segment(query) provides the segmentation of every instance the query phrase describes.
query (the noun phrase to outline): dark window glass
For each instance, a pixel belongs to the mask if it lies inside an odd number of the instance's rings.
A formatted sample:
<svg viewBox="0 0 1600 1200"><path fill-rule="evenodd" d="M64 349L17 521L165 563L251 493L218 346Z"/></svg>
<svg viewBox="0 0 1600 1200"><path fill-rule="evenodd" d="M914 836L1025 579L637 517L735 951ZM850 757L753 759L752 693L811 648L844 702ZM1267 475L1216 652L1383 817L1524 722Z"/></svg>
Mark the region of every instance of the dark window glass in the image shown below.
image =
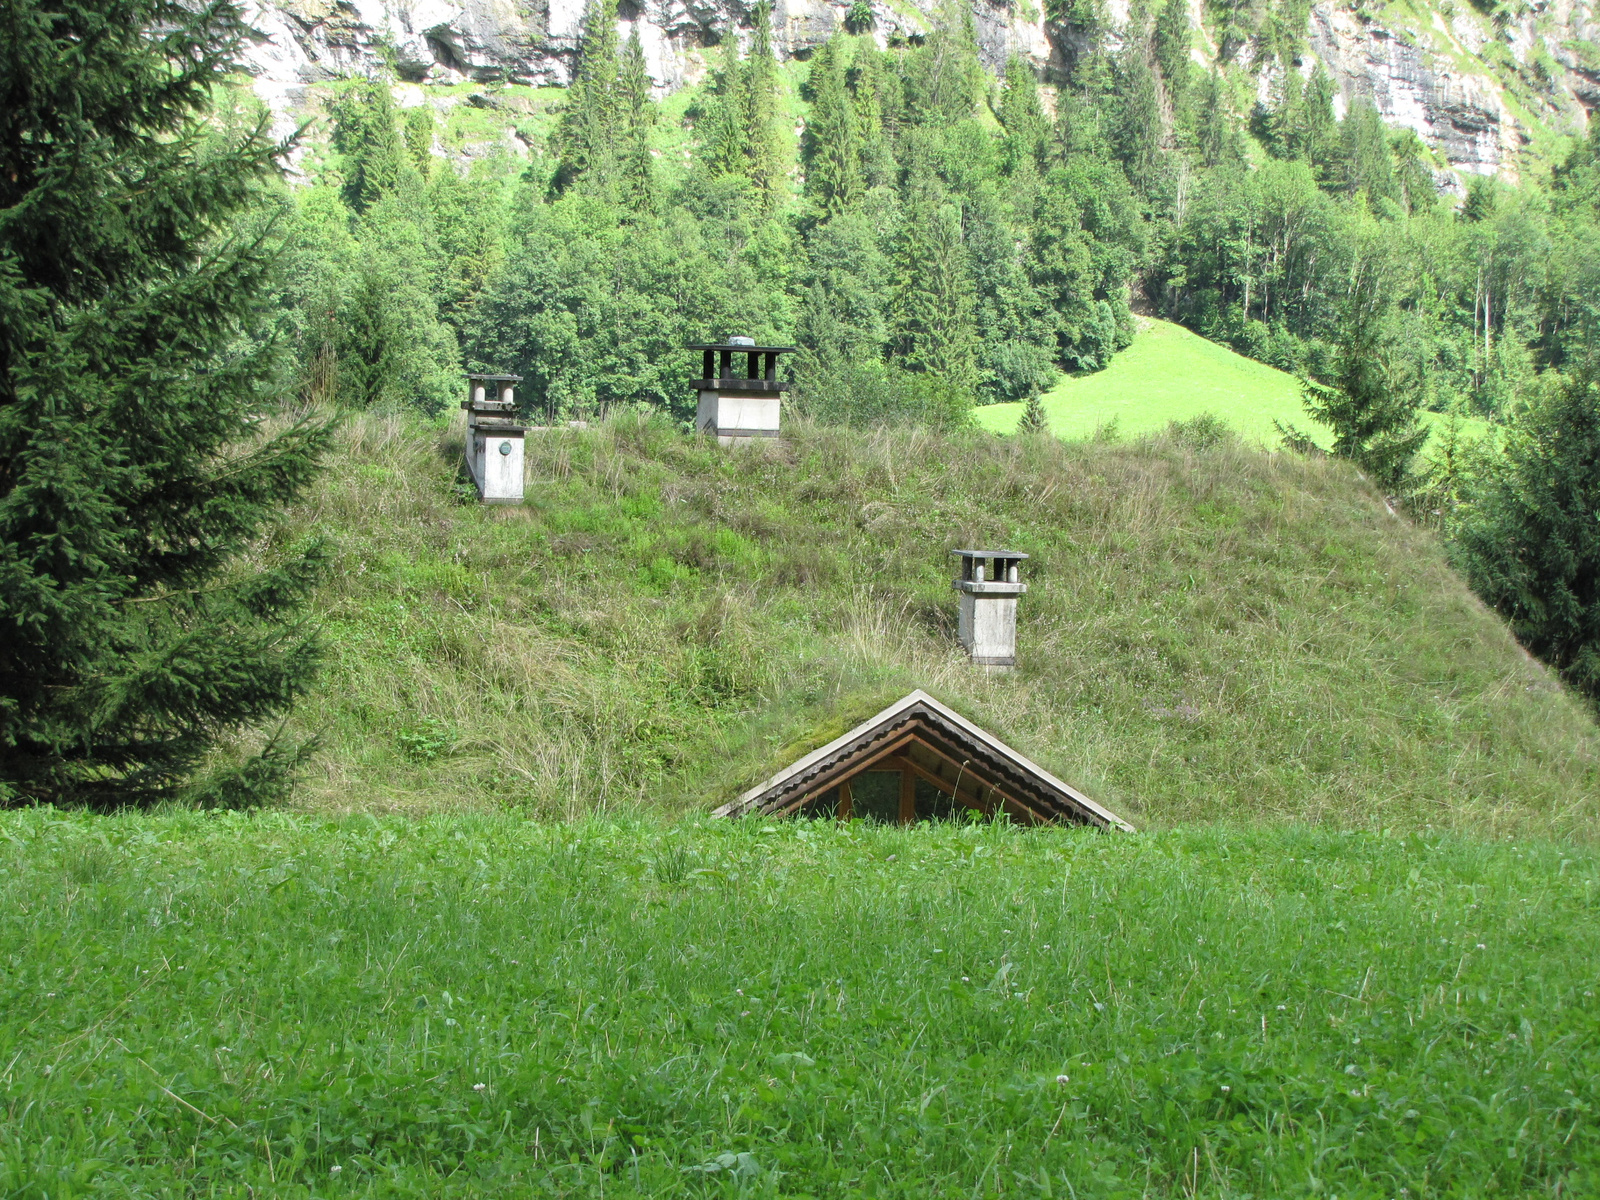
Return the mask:
<svg viewBox="0 0 1600 1200"><path fill-rule="evenodd" d="M801 807L801 813L804 817L833 819L837 817L839 798L838 788L832 788L820 794Z"/></svg>
<svg viewBox="0 0 1600 1200"><path fill-rule="evenodd" d="M869 771L852 778L852 812L856 819L895 824L899 822L900 771Z"/></svg>
<svg viewBox="0 0 1600 1200"><path fill-rule="evenodd" d="M966 806L956 804L949 793L940 792L936 787L920 777L915 783L915 811L918 820L942 820L961 815Z"/></svg>

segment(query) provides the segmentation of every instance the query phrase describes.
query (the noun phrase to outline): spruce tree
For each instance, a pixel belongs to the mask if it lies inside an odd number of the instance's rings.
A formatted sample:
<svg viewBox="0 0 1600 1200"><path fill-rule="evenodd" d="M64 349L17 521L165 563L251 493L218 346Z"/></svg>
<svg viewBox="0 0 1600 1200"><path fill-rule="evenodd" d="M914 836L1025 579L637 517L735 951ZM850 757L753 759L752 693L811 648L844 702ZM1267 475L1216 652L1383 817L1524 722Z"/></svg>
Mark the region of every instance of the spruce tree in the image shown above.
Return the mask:
<svg viewBox="0 0 1600 1200"><path fill-rule="evenodd" d="M1197 141L1202 159L1207 166L1214 167L1226 162L1236 161L1240 158L1239 135L1228 107L1226 91L1220 70L1214 65L1202 88L1197 115Z"/></svg>
<svg viewBox="0 0 1600 1200"><path fill-rule="evenodd" d="M619 100L623 117L626 140L622 168L627 200L637 212L651 212L655 206L654 167L648 137L656 119L655 106L651 98L651 82L636 24L624 49L619 81Z"/></svg>
<svg viewBox="0 0 1600 1200"><path fill-rule="evenodd" d="M223 93L249 31L238 8L222 2L197 9L170 0L11 0L0 48L0 375L0 682L0 796L11 802L50 801L111 807L180 794L208 804L259 802L286 781L299 753L274 735L248 754L235 739L278 718L311 682L318 652L296 615L319 571L320 550L276 555L260 540L274 515L313 480L328 427L304 420L271 430L261 415L273 406L274 348L258 335L276 261L270 236L238 233L284 151L268 135L266 122L225 134L206 122L212 97Z"/></svg>
<svg viewBox="0 0 1600 1200"><path fill-rule="evenodd" d="M1124 47L1117 64L1121 97L1116 139L1118 154L1134 187L1147 193L1156 180L1162 127L1160 100L1156 79L1150 67L1147 11L1141 0L1134 4L1126 29Z"/></svg>
<svg viewBox="0 0 1600 1200"><path fill-rule="evenodd" d="M377 81L361 81L345 89L329 106L333 121L332 144L344 157L344 199L356 213L361 213L398 185L409 165L407 148L397 127L397 117L387 85Z"/></svg>
<svg viewBox="0 0 1600 1200"><path fill-rule="evenodd" d="M1175 111L1181 109L1193 71L1191 56L1192 40L1189 6L1187 0L1166 0L1157 21L1154 36L1154 57L1166 85L1171 105Z"/></svg>
<svg viewBox="0 0 1600 1200"><path fill-rule="evenodd" d="M745 68L742 144L745 159L743 171L770 206L778 202L793 149L778 126L778 66L772 45L770 0L758 0L750 57Z"/></svg>
<svg viewBox="0 0 1600 1200"><path fill-rule="evenodd" d="M926 193L916 196L907 208L895 260L895 291L891 304L893 347L902 365L911 371L931 374L953 389L970 395L977 386L977 339L974 318L975 295L962 236L959 210L952 203L939 203Z"/></svg>
<svg viewBox="0 0 1600 1200"><path fill-rule="evenodd" d="M344 406L359 409L374 407L399 398L403 332L397 322L394 302L395 282L378 264L370 262L364 265L354 288L339 312L337 335L337 397Z"/></svg>
<svg viewBox="0 0 1600 1200"><path fill-rule="evenodd" d="M852 107L858 123L861 168L864 187L891 185L896 175L896 166L892 146L893 136L897 133L900 107L896 97L902 86L900 77L886 69L884 54L869 42L858 46L855 54L852 87Z"/></svg>
<svg viewBox="0 0 1600 1200"><path fill-rule="evenodd" d="M424 181L430 178L433 159L432 149L436 128L436 123L432 109L425 104L411 110L406 116L404 137L406 149L413 168Z"/></svg>
<svg viewBox="0 0 1600 1200"><path fill-rule="evenodd" d="M1339 130L1332 103L1337 90L1334 80L1319 62L1305 86L1297 142L1299 150L1296 156L1310 163L1319 182L1328 184L1332 182L1339 163Z"/></svg>
<svg viewBox="0 0 1600 1200"><path fill-rule="evenodd" d="M1265 122L1265 139L1275 157L1293 160L1306 160L1305 148L1302 144L1301 129L1303 118L1305 83L1299 72L1291 66L1284 66L1272 84L1273 103Z"/></svg>
<svg viewBox="0 0 1600 1200"><path fill-rule="evenodd" d="M1394 270L1385 260L1386 250L1371 232L1353 248L1348 289L1339 330L1337 370L1329 381L1304 380L1306 410L1335 432L1334 454L1351 459L1372 474L1381 487L1402 492L1410 483L1410 463L1426 439L1428 430L1419 422L1417 391L1395 358L1387 321L1393 306Z"/></svg>
<svg viewBox="0 0 1600 1200"><path fill-rule="evenodd" d="M999 116L1004 132L1002 148L1002 168L1008 176L1035 174L1045 166L1049 139L1049 126L1039 101L1038 88L1031 66L1020 56L1012 54L1007 63Z"/></svg>
<svg viewBox="0 0 1600 1200"><path fill-rule="evenodd" d="M805 192L825 218L837 214L856 200L861 188L860 154L860 130L846 85L841 38L836 34L820 48L812 61L809 78L812 95L811 112L806 125L803 153L806 165Z"/></svg>
<svg viewBox="0 0 1600 1200"><path fill-rule="evenodd" d="M1427 150L1414 130L1404 129L1393 132L1390 136L1391 149L1395 165L1394 175L1397 192L1407 212L1417 214L1432 211L1437 204L1438 188L1426 158Z"/></svg>
<svg viewBox="0 0 1600 1200"><path fill-rule="evenodd" d="M1519 641L1591 697L1600 698L1600 482L1600 376L1593 363L1561 382L1509 429L1502 459L1491 463L1476 484L1470 484L1453 533L1456 556L1478 594L1508 619Z"/></svg>
<svg viewBox="0 0 1600 1200"><path fill-rule="evenodd" d="M1048 434L1049 428L1048 419L1043 407L1040 393L1036 389L1030 391L1024 404L1023 410L1019 417L1018 432L1025 434Z"/></svg>
<svg viewBox="0 0 1600 1200"><path fill-rule="evenodd" d="M1375 208L1382 200L1399 200L1386 129L1379 113L1370 98L1360 97L1352 104L1340 127L1345 189L1351 195L1364 194Z"/></svg>
<svg viewBox="0 0 1600 1200"><path fill-rule="evenodd" d="M552 187L559 193L582 183L584 190L608 195L618 178L619 76L615 0L587 0L581 27L578 61L555 140L560 156Z"/></svg>
<svg viewBox="0 0 1600 1200"><path fill-rule="evenodd" d="M924 44L907 59L908 118L932 124L948 124L971 116L985 87L985 76L979 57L974 19L970 7L958 0L941 0L935 23Z"/></svg>
<svg viewBox="0 0 1600 1200"><path fill-rule="evenodd" d="M716 77L715 89L702 121L701 161L710 175L744 174L746 166L744 142L747 80L741 57L737 31L731 29L726 33L723 65Z"/></svg>

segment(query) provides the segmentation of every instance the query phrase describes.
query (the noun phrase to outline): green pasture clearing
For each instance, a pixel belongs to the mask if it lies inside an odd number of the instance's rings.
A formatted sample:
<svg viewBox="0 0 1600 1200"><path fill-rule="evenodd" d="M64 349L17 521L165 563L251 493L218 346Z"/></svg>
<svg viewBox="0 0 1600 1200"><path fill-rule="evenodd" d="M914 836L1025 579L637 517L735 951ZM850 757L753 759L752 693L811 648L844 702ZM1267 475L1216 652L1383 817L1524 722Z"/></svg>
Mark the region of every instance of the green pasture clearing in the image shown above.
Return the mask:
<svg viewBox="0 0 1600 1200"><path fill-rule="evenodd" d="M733 453L656 420L627 416L597 429L530 434L525 506L482 507L457 480L460 434L398 418L354 419L326 478L276 535L287 542L320 533L334 544L334 568L315 609L330 656L321 686L294 714L290 733L321 738L296 802L311 808L420 810L487 806L570 819L591 812L705 812L919 686L1140 826L1220 818L1301 819L1364 827L1440 827L1592 837L1600 811L1600 744L1591 711L1523 652L1448 567L1436 535L1394 516L1345 462L1266 454L1232 439L1198 445L1170 435L1112 445L905 430L863 432L787 422L783 440ZM1019 670L996 676L970 667L956 639L952 547L996 545L1028 552L1028 591L1019 608Z"/></svg>
<svg viewBox="0 0 1600 1200"><path fill-rule="evenodd" d="M707 1196L1396 1197L1574 1196L1600 1190L1600 1001L1595 1000L1600 866L1589 850L1307 829L1182 828L1158 835L951 825L894 828L795 822L537 825L505 816L326 820L288 815L85 818L35 811L0 816L0 1090L0 1193L9 1196Z"/></svg>
<svg viewBox="0 0 1600 1200"><path fill-rule="evenodd" d="M1107 430L1124 437L1150 434L1209 413L1249 442L1275 447L1281 439L1274 422L1295 426L1323 445L1331 443L1331 432L1314 422L1305 411L1300 385L1294 376L1239 354L1171 322L1139 317L1134 341L1101 371L1065 377L1042 398L1051 432L1067 440L1087 439ZM976 410L978 425L992 432L1014 433L1024 405L1018 403L983 406ZM1488 428L1484 421L1457 418L1462 431L1480 437ZM1426 412L1423 418L1436 428L1449 418Z"/></svg>

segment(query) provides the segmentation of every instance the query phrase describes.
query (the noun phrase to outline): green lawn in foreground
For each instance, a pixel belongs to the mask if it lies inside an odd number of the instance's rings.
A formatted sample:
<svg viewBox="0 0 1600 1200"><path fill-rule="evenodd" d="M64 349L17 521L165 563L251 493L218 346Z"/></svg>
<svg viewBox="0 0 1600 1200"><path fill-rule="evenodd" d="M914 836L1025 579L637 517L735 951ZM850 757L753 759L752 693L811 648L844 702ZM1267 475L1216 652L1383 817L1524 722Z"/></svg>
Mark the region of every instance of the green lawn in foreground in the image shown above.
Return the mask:
<svg viewBox="0 0 1600 1200"><path fill-rule="evenodd" d="M1274 447L1281 440L1274 423L1292 424L1326 445L1332 434L1307 416L1296 377L1239 354L1171 322L1139 317L1135 339L1103 371L1066 377L1042 398L1052 433L1070 440L1086 438L1114 422L1119 436L1135 436L1163 430L1173 421L1186 421L1205 413L1218 417L1247 440ZM977 408L977 423L992 432L1013 433L1023 406L1015 402ZM1463 419L1462 430L1480 434L1488 427L1481 420ZM1436 414L1423 414L1430 425L1445 419Z"/></svg>
<svg viewBox="0 0 1600 1200"><path fill-rule="evenodd" d="M37 810L0 816L0 1194L7 1196L636 1196L1474 1197L1600 1194L1600 1001L1595 1000L1600 874L1592 851L1431 835L1344 834L1302 826L1180 828L1157 835L950 825L902 829L797 823L539 825L500 815L330 820L284 815L85 818Z"/></svg>

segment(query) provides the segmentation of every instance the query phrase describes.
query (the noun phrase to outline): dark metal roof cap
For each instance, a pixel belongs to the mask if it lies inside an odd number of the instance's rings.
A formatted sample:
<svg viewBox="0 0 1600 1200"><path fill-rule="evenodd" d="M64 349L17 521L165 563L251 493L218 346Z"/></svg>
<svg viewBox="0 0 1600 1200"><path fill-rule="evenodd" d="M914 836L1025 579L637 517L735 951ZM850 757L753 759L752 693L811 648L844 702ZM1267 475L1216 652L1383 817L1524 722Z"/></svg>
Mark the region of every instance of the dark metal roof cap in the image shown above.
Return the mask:
<svg viewBox="0 0 1600 1200"><path fill-rule="evenodd" d="M801 348L794 346L768 346L730 343L716 343L714 344L690 344L684 348L691 350L697 350L730 351L748 353L786 353L797 352Z"/></svg>

